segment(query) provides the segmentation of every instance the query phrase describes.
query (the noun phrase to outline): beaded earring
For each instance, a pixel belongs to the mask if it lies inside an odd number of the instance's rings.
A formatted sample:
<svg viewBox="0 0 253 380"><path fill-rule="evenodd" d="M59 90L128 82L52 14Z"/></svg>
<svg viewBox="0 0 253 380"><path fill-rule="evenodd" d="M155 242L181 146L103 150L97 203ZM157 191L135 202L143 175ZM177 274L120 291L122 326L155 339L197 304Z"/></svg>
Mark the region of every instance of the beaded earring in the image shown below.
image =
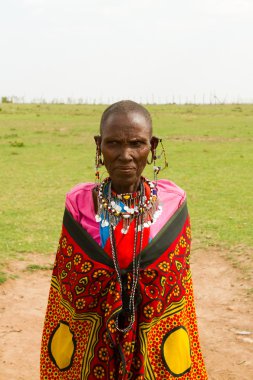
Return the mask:
<svg viewBox="0 0 253 380"><path fill-rule="evenodd" d="M153 173L155 185L157 188L157 183L158 175L161 169L161 166L157 166L156 163L157 156L156 155L156 148L154 148L153 159L153 164L154 162L153 169Z"/></svg>
<svg viewBox="0 0 253 380"><path fill-rule="evenodd" d="M163 143L162 144L162 139L154 137L153 137L151 141L152 148L151 151L152 155L150 163L148 160L147 163L149 164L153 163L154 182L157 183L157 178L160 171L169 166L168 165L166 154ZM157 165L156 166L156 161L157 159L161 159L163 156L164 164L163 166ZM161 153L159 154L157 154L157 150L156 150L159 143L160 143L161 149Z"/></svg>
<svg viewBox="0 0 253 380"><path fill-rule="evenodd" d="M95 136L94 138L96 143L96 147L95 164L95 181L98 185L100 182L100 175L99 168L104 165L104 162L102 158L101 148L100 145L101 141L101 137L99 136Z"/></svg>
<svg viewBox="0 0 253 380"><path fill-rule="evenodd" d="M162 148L161 153L155 158L159 159L163 157L164 162L164 166L160 168L162 169L159 170L162 170L168 167L168 163L165 149L161 138L160 140L159 138L159 142L161 146L161 150Z"/></svg>

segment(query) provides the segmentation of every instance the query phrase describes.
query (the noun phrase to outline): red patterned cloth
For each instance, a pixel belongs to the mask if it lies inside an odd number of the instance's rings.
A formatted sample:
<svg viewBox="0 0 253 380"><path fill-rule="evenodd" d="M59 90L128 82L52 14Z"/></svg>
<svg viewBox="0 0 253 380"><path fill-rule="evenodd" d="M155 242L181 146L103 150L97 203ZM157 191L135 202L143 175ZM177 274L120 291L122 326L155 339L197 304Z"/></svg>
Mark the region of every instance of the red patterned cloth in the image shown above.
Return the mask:
<svg viewBox="0 0 253 380"><path fill-rule="evenodd" d="M190 245L190 227L186 204L184 203L151 242L142 250L140 258L140 277L137 291L135 323L128 333L120 333L115 326L115 318L123 309L123 303L117 278L111 258L72 217L69 212L65 210L62 232L53 273L42 339L41 360L41 380L59 379L64 380L116 379L161 380L178 378L182 380L197 379L207 379L205 368L199 344L191 276L189 265ZM121 272L124 286L124 295L129 297L132 281L131 264Z"/></svg>

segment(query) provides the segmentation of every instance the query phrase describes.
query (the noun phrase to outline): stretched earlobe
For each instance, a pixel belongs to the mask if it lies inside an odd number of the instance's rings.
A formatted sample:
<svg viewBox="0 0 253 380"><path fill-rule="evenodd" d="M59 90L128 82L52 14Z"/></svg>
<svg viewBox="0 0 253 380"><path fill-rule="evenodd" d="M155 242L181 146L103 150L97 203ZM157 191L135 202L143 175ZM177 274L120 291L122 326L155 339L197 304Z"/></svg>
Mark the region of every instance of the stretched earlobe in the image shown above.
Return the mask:
<svg viewBox="0 0 253 380"><path fill-rule="evenodd" d="M151 148L150 149L151 154L151 158L149 161L147 158L147 163L149 164L153 163L154 165L154 170L156 171L155 176L156 178L158 173L158 172L164 168L168 167L168 164L165 149L161 138L156 138L158 137L153 136L150 141ZM164 165L163 167L159 166L156 166L156 160L161 158L163 156L164 161ZM162 150L161 151L158 155L156 149L158 145L159 143L160 145Z"/></svg>
<svg viewBox="0 0 253 380"><path fill-rule="evenodd" d="M156 149L158 145L161 140L161 139L158 138L154 136L153 135L150 141L151 147L152 158L151 162L155 161L157 157L156 154Z"/></svg>
<svg viewBox="0 0 253 380"><path fill-rule="evenodd" d="M96 144L96 148L99 155L101 155L101 137L100 135L96 135L95 137L94 135L94 139Z"/></svg>
<svg viewBox="0 0 253 380"><path fill-rule="evenodd" d="M156 156L156 146L157 148L159 141L160 143L160 139L154 136L153 135L150 141L150 145L151 159L147 159L147 164L151 164L155 161L157 157Z"/></svg>
<svg viewBox="0 0 253 380"><path fill-rule="evenodd" d="M150 141L151 146L151 150L153 150L157 148L158 144L159 143L161 139L157 138L159 137L152 136L151 140Z"/></svg>

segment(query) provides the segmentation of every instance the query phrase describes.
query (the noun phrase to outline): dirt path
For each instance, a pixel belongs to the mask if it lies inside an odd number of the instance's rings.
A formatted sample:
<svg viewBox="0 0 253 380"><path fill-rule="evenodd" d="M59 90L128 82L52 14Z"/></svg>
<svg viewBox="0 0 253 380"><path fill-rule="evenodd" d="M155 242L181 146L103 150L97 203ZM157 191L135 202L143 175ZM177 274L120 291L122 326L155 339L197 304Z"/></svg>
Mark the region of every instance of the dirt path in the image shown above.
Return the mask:
<svg viewBox="0 0 253 380"><path fill-rule="evenodd" d="M224 253L213 250L204 251L197 248L192 255L192 265L200 333L203 351L210 380L253 380L253 302L247 297L246 290L251 285L242 276L240 272L234 268L224 258ZM11 263L8 270L19 277L9 280L0 287L0 309L1 313L0 332L0 380L39 380L39 357L41 333L48 293L51 271L37 271L33 273L24 271L28 263L45 264L52 264L52 258L35 255L27 256L26 261Z"/></svg>

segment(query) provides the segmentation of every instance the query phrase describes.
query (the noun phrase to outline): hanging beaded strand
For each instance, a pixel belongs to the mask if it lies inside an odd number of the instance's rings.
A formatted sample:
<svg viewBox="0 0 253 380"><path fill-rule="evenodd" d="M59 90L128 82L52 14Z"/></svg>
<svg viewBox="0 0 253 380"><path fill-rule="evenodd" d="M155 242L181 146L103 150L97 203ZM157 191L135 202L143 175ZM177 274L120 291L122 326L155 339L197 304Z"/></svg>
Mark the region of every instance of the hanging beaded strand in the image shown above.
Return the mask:
<svg viewBox="0 0 253 380"><path fill-rule="evenodd" d="M124 329L119 326L119 315L116 316L115 325L117 330L123 333L130 331L135 321L135 311L136 313L135 304L135 295L139 277L140 261L140 256L137 255L138 233L138 228L139 222L142 227L143 225L143 220L139 221L138 219L140 218L143 219L143 213L136 217L136 222L134 238L134 242L133 259L132 263L133 267L132 274L132 285L130 294L129 298L129 302L128 309L130 314L129 323ZM113 215L109 214L109 219L110 229L109 227L110 235L110 239L112 250L112 256L115 269L117 276L118 281L120 286L121 298L122 300L123 292L123 286L120 271L117 255L116 248L113 226L110 219ZM143 227L141 230L139 253L141 252L143 243Z"/></svg>
<svg viewBox="0 0 253 380"><path fill-rule="evenodd" d="M99 168L101 168L104 164L104 160L103 162L102 156L99 139L101 137L99 136L95 136L94 138L96 143L96 147L95 164L95 182L98 186L100 184L101 178L100 180L100 175Z"/></svg>
<svg viewBox="0 0 253 380"><path fill-rule="evenodd" d="M115 215L119 217L117 218L122 218L123 222L123 224L122 233L126 234L128 230L131 222L135 216L139 212L137 206L140 202L141 198L141 192L139 191L133 193L129 193L117 194L111 190L111 197L116 198L112 203L111 201L112 207L115 206L120 215ZM117 200L120 204L124 203L123 210L122 207L118 205L117 205Z"/></svg>

